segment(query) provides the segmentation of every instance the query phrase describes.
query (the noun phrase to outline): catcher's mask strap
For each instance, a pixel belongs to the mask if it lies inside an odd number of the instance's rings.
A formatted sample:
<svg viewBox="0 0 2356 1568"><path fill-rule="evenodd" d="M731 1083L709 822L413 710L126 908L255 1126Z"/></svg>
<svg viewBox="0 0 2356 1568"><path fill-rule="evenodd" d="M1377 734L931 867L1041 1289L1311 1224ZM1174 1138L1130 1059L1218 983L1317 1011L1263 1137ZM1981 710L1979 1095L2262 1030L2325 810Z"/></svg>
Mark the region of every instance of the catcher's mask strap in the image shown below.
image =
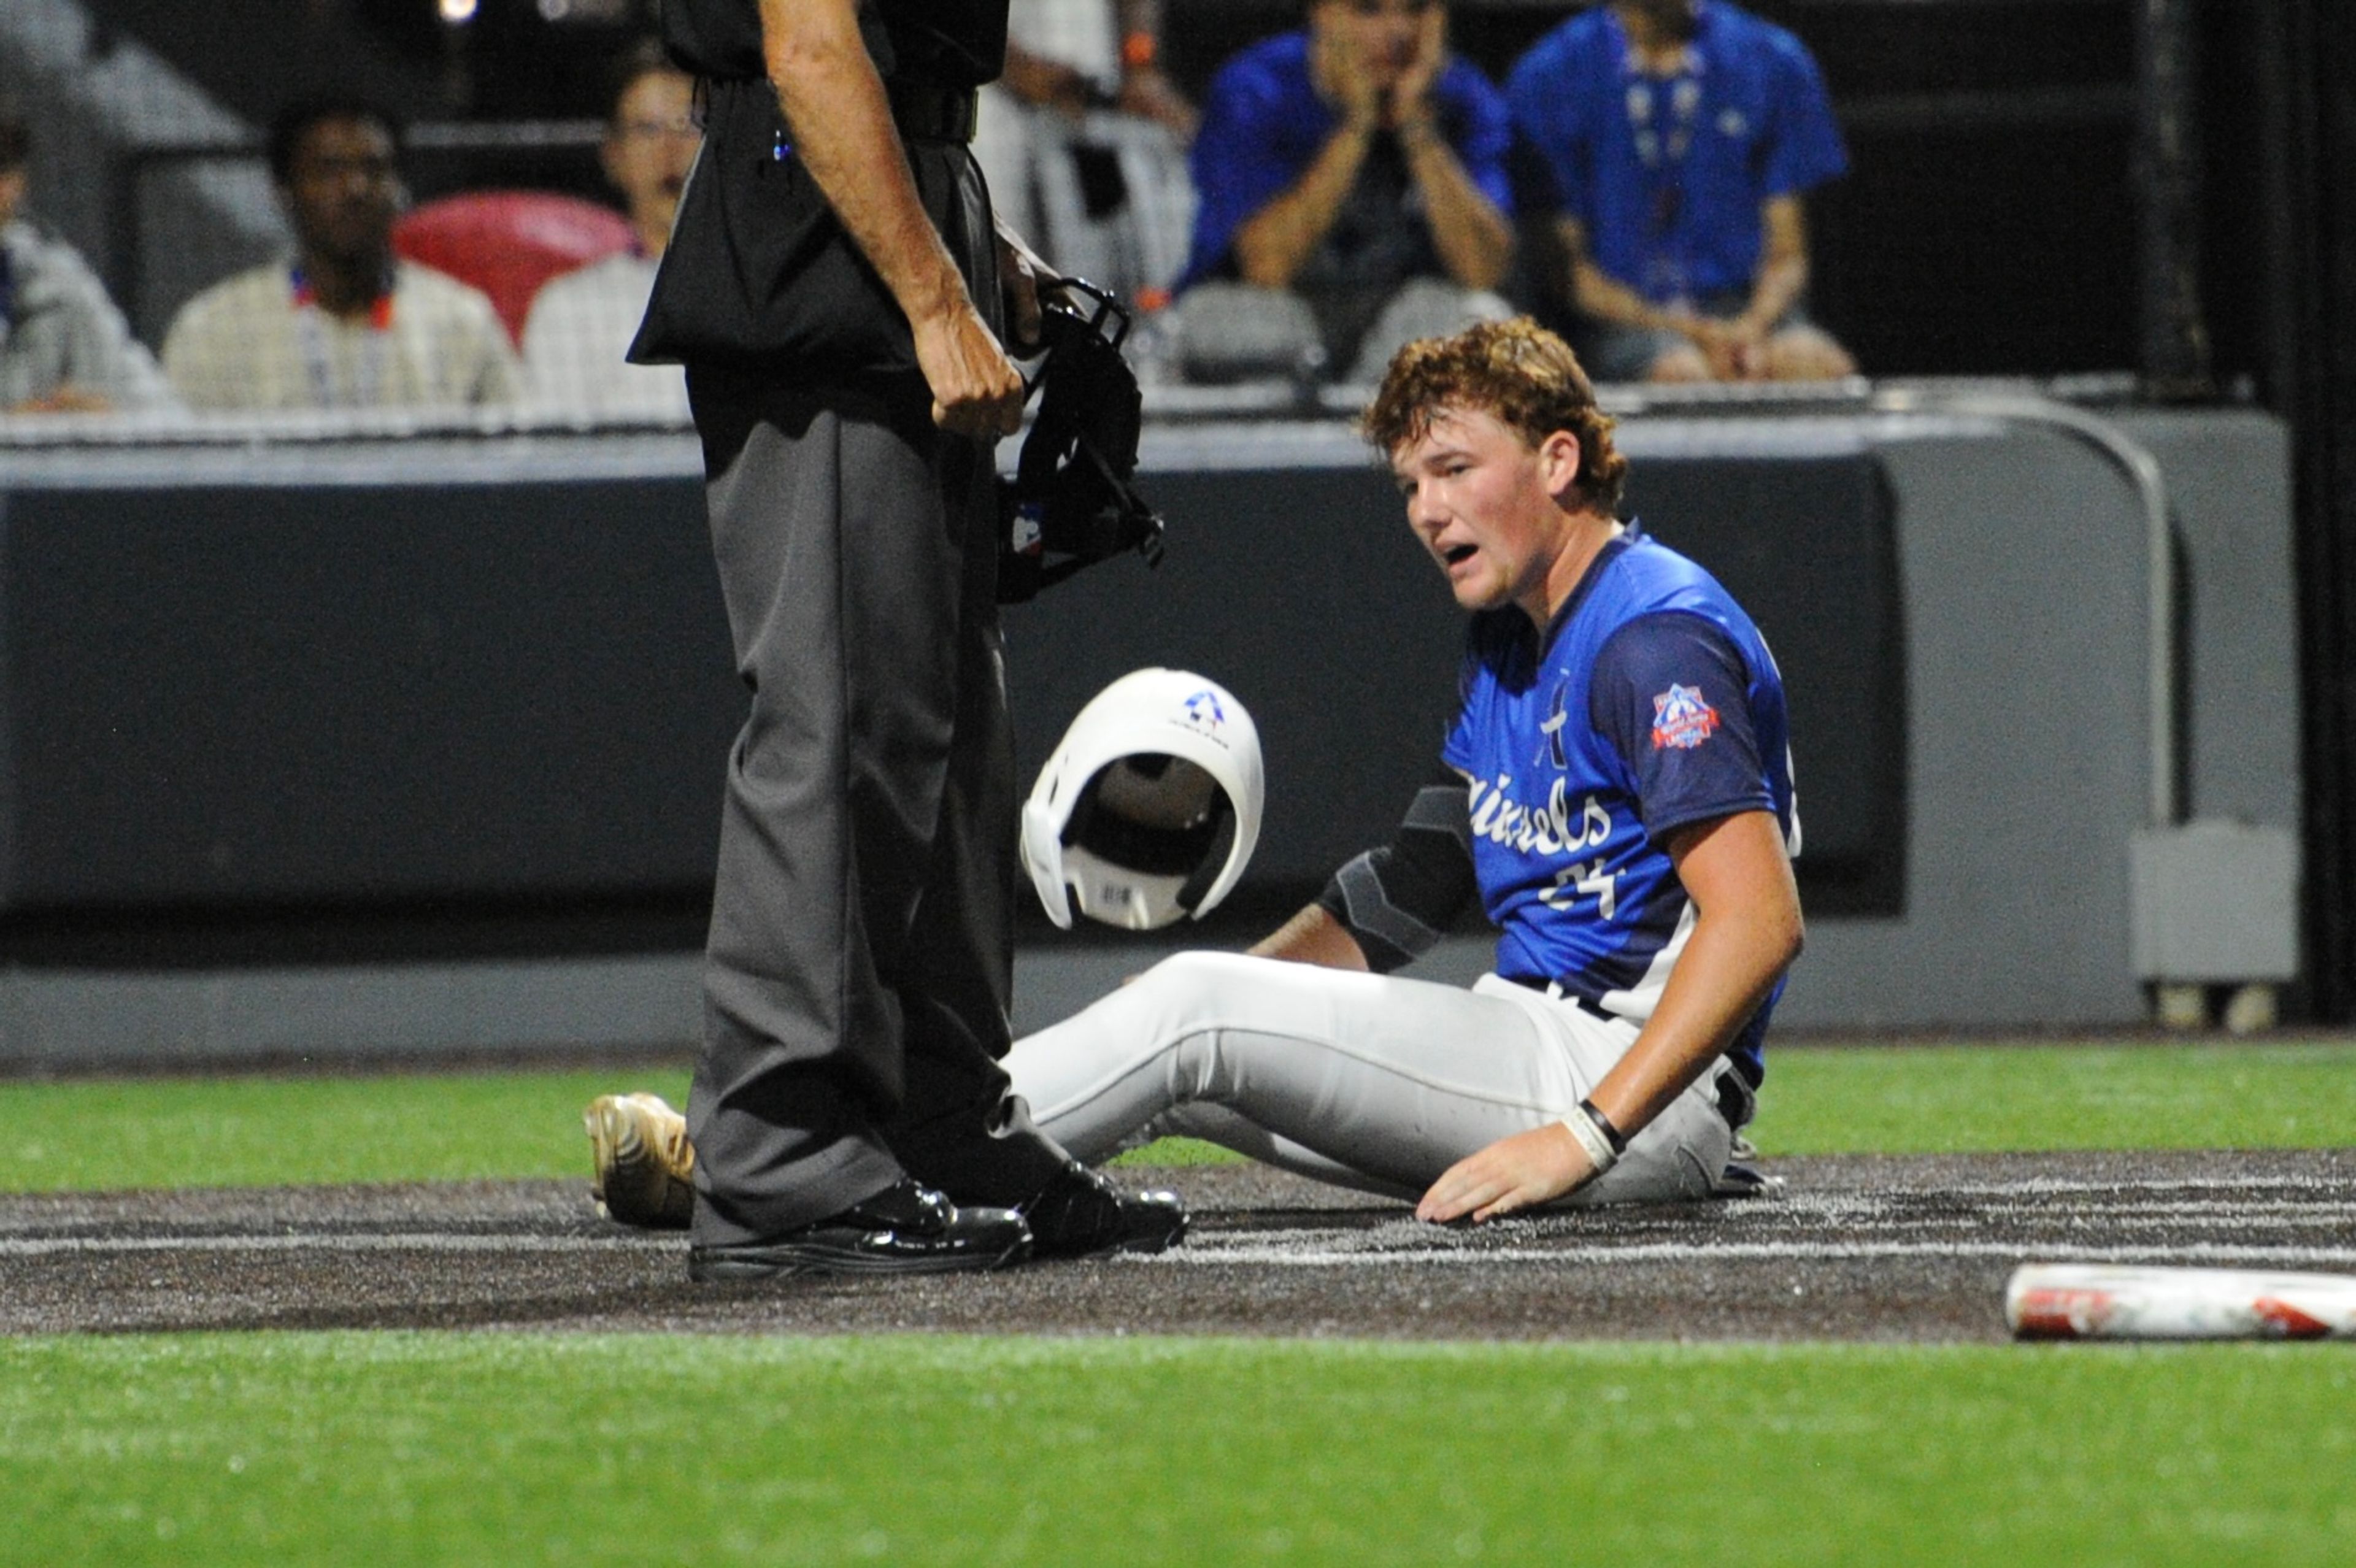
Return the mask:
<svg viewBox="0 0 2356 1568"><path fill-rule="evenodd" d="M1094 309L1085 312L1075 309L1070 313L1083 319L1089 329L1117 348L1124 342L1132 320L1130 311L1114 293L1077 276L1066 276L1056 280L1055 286L1065 291L1067 297L1076 294L1092 302ZM1112 323L1108 331L1106 324Z"/></svg>

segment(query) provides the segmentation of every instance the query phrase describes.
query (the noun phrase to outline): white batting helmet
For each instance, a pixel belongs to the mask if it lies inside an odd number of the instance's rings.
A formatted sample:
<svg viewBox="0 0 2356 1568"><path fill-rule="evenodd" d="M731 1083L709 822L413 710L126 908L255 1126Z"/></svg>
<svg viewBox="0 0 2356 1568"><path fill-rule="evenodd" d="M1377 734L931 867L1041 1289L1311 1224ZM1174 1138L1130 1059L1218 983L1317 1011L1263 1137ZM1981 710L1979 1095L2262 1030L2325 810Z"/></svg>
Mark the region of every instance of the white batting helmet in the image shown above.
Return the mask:
<svg viewBox="0 0 2356 1568"><path fill-rule="evenodd" d="M1073 925L1073 907L1095 920L1138 932L1212 910L1237 884L1255 847L1264 804L1263 763L1256 726L1239 701L1219 684L1192 673L1151 667L1119 677L1085 705L1043 769L1022 814L1022 857L1050 918L1062 929Z"/></svg>

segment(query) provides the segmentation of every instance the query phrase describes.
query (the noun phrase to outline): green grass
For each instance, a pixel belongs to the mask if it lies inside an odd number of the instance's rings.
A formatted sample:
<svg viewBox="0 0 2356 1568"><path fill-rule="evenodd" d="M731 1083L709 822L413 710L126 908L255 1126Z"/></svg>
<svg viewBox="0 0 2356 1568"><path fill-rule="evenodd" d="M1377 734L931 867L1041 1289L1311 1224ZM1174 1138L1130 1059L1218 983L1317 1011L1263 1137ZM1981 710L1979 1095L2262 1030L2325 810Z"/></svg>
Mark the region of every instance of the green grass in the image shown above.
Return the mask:
<svg viewBox="0 0 2356 1568"><path fill-rule="evenodd" d="M1669 1564L2346 1563L2356 1537L2356 1358L2313 1347L1996 1348L1560 1346L1176 1341L273 1334L0 1342L0 1466L10 1500L0 1561L27 1563L1561 1563Z"/></svg>
<svg viewBox="0 0 2356 1568"><path fill-rule="evenodd" d="M647 1087L683 1104L686 1072L672 1069L0 1083L0 1123L15 1132L0 1147L0 1191L584 1176L587 1157L578 1111L595 1093ZM1753 1136L1768 1154L2188 1147L2356 1147L2356 1044L1966 1046L1790 1050L1771 1053L1771 1076ZM1151 1165L1198 1164L1232 1158L1211 1146L1168 1140L1142 1153Z"/></svg>
<svg viewBox="0 0 2356 1568"><path fill-rule="evenodd" d="M0 1122L13 1132L0 1146L0 1190L26 1191L584 1176L590 1163L580 1110L599 1093L648 1089L684 1104L687 1072L627 1070L373 1075L143 1079L0 1083Z"/></svg>
<svg viewBox="0 0 2356 1568"><path fill-rule="evenodd" d="M260 1333L0 1339L0 1564L112 1563L2338 1563L2356 1556L2356 1360L2344 1346L2013 1347L1392 1344L1343 1341ZM598 1091L642 1087L681 1097L677 1070L0 1083L0 1190L585 1175L579 1107ZM1904 1047L1777 1052L1758 1138L1770 1153L2356 1145L2356 1046ZM1207 1146L1164 1143L1145 1153L1156 1163L1226 1157Z"/></svg>
<svg viewBox="0 0 2356 1568"><path fill-rule="evenodd" d="M1753 1139L1768 1153L2019 1151L2160 1148L2310 1148L2356 1146L2356 1043L1960 1046L1773 1051Z"/></svg>

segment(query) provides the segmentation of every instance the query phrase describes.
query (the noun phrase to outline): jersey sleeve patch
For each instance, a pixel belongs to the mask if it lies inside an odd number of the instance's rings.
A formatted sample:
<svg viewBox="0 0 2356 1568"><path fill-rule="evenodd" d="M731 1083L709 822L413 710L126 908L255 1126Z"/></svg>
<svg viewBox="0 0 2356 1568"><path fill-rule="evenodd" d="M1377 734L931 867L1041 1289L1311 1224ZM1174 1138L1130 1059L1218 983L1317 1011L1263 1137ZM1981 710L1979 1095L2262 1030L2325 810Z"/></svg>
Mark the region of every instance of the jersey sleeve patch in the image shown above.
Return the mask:
<svg viewBox="0 0 2356 1568"><path fill-rule="evenodd" d="M1698 688L1672 682L1667 690L1653 697L1654 718L1650 734L1653 749L1691 750L1703 744L1720 726L1719 715Z"/></svg>
<svg viewBox="0 0 2356 1568"><path fill-rule="evenodd" d="M1758 748L1743 656L1725 630L1699 614L1667 611L1637 617L1616 631L1598 654L1589 720L1623 761L1644 829L1655 837L1683 824L1746 810L1772 808L1772 795Z"/></svg>

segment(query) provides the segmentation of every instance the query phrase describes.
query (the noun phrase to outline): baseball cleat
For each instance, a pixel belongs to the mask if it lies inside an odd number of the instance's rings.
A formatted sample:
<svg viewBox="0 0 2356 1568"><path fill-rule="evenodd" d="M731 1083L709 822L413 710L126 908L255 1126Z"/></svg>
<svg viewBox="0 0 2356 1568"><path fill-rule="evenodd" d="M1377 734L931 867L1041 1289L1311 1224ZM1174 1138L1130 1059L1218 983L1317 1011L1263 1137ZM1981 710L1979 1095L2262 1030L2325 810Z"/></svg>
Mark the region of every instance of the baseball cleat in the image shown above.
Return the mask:
<svg viewBox="0 0 2356 1568"><path fill-rule="evenodd" d="M1737 1199L1758 1198L1780 1198L1783 1194L1784 1181L1782 1177L1764 1174L1750 1165L1738 1160L1730 1160L1713 1188L1713 1197Z"/></svg>
<svg viewBox="0 0 2356 1568"><path fill-rule="evenodd" d="M699 1283L746 1282L811 1274L921 1274L985 1270L1021 1261L1031 1253L1031 1232L1020 1215L1006 1209L957 1206L942 1194L905 1177L889 1189L824 1220L749 1243L694 1245L690 1252L690 1277Z"/></svg>
<svg viewBox="0 0 2356 1568"><path fill-rule="evenodd" d="M601 1216L623 1224L657 1229L686 1229L692 1214L694 1153L682 1115L654 1093L599 1096L584 1109L584 1124L593 1147L593 1199Z"/></svg>
<svg viewBox="0 0 2356 1568"><path fill-rule="evenodd" d="M1075 1160L1054 1179L1044 1190L1016 1208L1032 1227L1033 1258L1076 1258L1130 1253L1157 1253L1181 1242L1190 1222L1183 1200L1169 1191L1119 1192L1107 1178Z"/></svg>

